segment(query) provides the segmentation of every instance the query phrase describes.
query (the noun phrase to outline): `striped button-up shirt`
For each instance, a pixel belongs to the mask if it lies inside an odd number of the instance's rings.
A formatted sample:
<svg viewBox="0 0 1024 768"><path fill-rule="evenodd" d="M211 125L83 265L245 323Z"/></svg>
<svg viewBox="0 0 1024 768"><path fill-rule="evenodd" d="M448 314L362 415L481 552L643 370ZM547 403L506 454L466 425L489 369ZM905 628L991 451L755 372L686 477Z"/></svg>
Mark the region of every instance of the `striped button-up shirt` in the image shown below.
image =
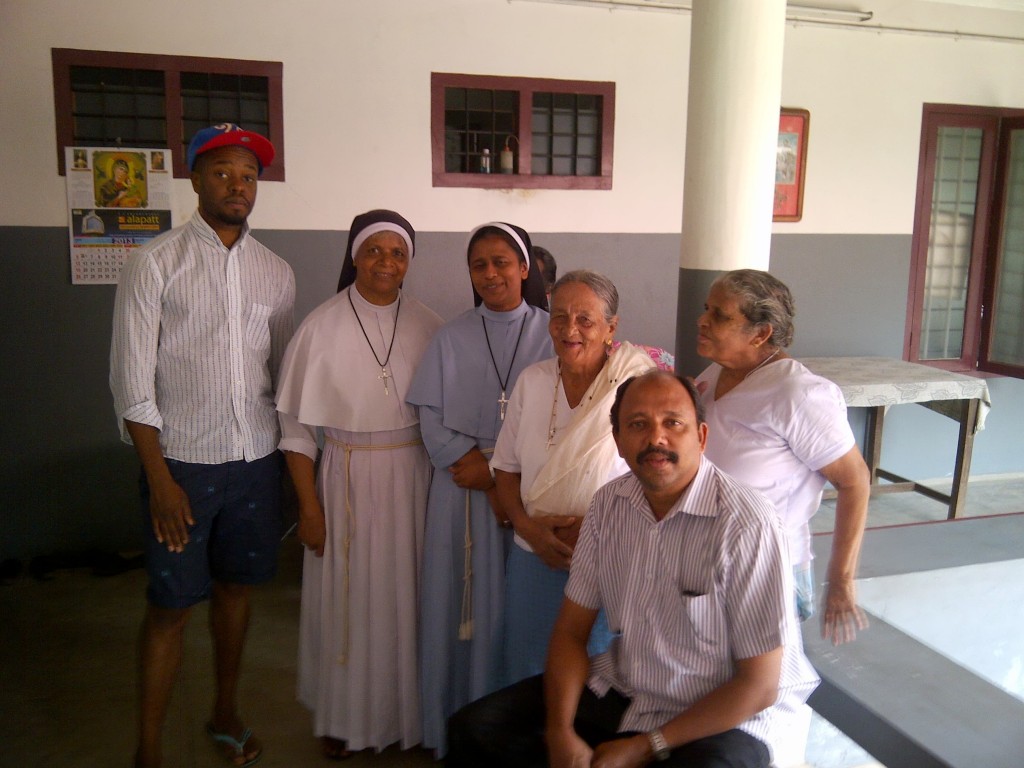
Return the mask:
<svg viewBox="0 0 1024 768"><path fill-rule="evenodd" d="M620 724L621 731L648 731L661 726L734 676L733 660L754 657L784 646L779 700L738 727L773 747L784 724L817 685L817 676L804 655L792 599L792 586L784 536L772 506L762 495L723 473L703 457L696 477L662 521L656 520L632 472L598 490L583 524L565 593L576 604L593 609L604 608L614 637L610 650L594 659L588 686L600 696L612 687L632 700Z"/></svg>
<svg viewBox="0 0 1024 768"><path fill-rule="evenodd" d="M213 464L242 459L250 461L274 452L280 435L274 403L274 385L281 358L293 332L294 276L288 264L250 236L248 226L230 250L196 211L188 223L161 236L127 260L119 282L115 302L111 356L110 384L123 439L129 443L123 420L157 427L164 456L188 462Z"/></svg>

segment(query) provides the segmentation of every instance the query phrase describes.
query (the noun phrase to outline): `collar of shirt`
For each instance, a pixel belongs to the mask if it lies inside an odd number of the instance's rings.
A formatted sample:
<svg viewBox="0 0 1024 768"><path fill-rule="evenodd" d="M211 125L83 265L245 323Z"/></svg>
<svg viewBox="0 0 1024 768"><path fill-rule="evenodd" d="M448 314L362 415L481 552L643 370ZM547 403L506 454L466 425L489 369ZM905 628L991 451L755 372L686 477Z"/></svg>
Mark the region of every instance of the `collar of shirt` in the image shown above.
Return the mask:
<svg viewBox="0 0 1024 768"><path fill-rule="evenodd" d="M508 323L517 320L525 315L529 312L529 306L525 301L521 301L517 307L508 311L496 311L488 309L483 303L476 308L477 313L490 321L495 322Z"/></svg>
<svg viewBox="0 0 1024 768"><path fill-rule="evenodd" d="M197 208L188 224L195 234L202 239L224 251L229 251L242 248L250 232L250 227L247 221L243 223L241 233L238 239L230 249L226 247L218 235L203 217Z"/></svg>

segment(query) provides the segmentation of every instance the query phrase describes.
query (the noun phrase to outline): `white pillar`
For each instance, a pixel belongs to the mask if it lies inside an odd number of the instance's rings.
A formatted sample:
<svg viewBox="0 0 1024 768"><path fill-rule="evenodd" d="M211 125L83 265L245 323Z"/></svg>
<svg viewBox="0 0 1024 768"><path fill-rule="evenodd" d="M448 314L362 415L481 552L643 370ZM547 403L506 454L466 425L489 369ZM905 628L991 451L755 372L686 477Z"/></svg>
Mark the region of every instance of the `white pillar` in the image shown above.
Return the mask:
<svg viewBox="0 0 1024 768"><path fill-rule="evenodd" d="M680 271L679 304L677 318L677 369L690 375L703 364L695 354L695 324L709 284L722 272L741 267L768 269L774 193L774 177L780 105L786 0L694 0L692 12Z"/></svg>

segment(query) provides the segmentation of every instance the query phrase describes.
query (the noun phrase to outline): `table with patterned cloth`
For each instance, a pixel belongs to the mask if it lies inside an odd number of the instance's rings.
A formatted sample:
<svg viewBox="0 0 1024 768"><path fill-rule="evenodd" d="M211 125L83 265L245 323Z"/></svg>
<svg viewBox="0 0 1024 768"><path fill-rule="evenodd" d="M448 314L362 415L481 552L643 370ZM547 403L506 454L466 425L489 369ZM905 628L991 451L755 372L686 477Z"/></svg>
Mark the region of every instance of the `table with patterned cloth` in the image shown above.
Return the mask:
<svg viewBox="0 0 1024 768"><path fill-rule="evenodd" d="M958 518L965 502L974 438L977 431L983 428L991 403L988 387L985 380L919 364L885 357L815 357L799 359L812 372L836 383L840 388L849 407L867 408L867 429L864 453L871 475L872 493L915 491L948 505L948 519ZM907 403L917 403L959 422L959 432L951 492L946 494L879 467L885 414L888 407Z"/></svg>

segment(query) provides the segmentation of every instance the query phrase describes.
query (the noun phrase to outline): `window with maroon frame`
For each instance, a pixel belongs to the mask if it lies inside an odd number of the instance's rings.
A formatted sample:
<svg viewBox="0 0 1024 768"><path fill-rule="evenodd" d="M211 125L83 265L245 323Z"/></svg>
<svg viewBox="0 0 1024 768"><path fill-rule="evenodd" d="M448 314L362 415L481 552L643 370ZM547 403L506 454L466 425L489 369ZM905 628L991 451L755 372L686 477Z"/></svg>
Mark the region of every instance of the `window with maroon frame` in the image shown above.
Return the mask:
<svg viewBox="0 0 1024 768"><path fill-rule="evenodd" d="M431 73L431 130L433 182L435 187L586 189L612 189L615 83L603 82Z"/></svg>
<svg viewBox="0 0 1024 768"><path fill-rule="evenodd" d="M1024 110L953 105L925 104L923 114L917 202L913 240L905 351L906 359L956 371L981 371L1024 377Z"/></svg>
<svg viewBox="0 0 1024 768"><path fill-rule="evenodd" d="M126 146L173 149L175 177L188 177L184 159L188 143L195 131L214 123L231 122L270 138L276 149L275 162L263 173L262 180L283 181L285 176L282 95L283 65L273 62L64 49L52 49L58 161L59 173L64 174L64 146Z"/></svg>

